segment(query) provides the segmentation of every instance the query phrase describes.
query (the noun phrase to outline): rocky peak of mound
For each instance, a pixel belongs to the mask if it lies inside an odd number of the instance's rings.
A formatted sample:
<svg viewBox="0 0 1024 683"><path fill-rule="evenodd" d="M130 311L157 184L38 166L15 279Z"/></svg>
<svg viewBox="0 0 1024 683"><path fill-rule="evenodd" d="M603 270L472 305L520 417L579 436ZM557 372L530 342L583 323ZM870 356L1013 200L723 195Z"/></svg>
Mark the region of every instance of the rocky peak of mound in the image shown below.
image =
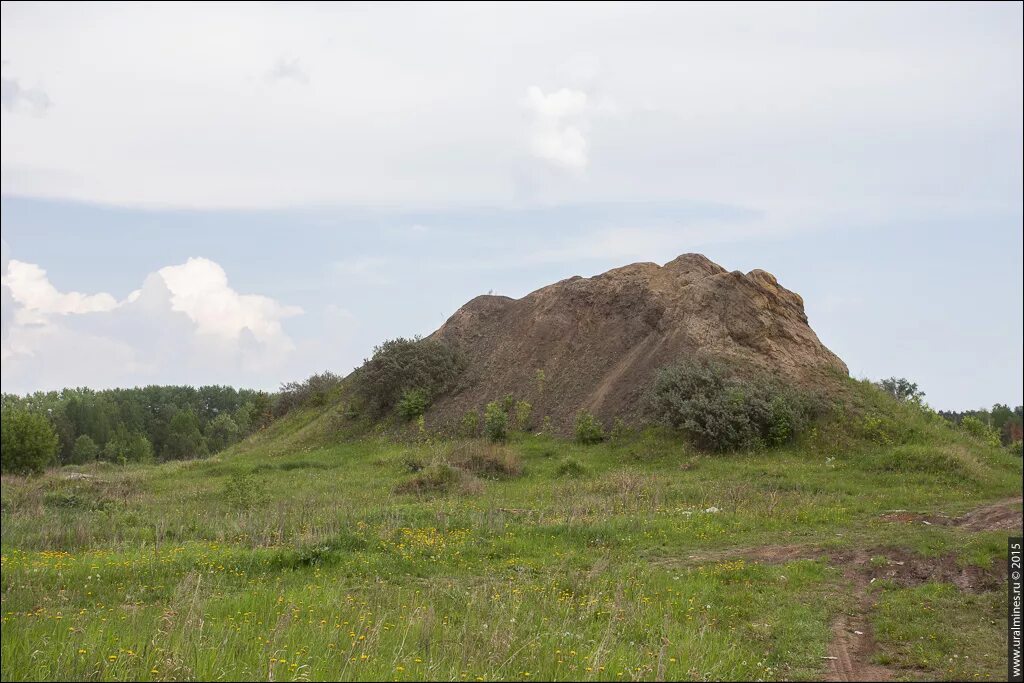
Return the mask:
<svg viewBox="0 0 1024 683"><path fill-rule="evenodd" d="M686 357L708 356L747 370L766 370L785 380L806 385L825 384L838 373L847 374L847 366L821 343L808 324L801 296L781 286L773 275L765 271L729 272L700 254L684 254L662 266L652 263L635 263L589 278L576 276L539 289L519 299L500 296L479 296L468 302L430 337L461 350L469 364L459 390L439 400L428 416L441 423L457 420L464 413L510 393L533 404L535 416L549 415L558 429L567 431L578 411L586 409L604 420L635 415L639 402L659 368ZM537 382L537 369L543 370L545 381Z"/></svg>

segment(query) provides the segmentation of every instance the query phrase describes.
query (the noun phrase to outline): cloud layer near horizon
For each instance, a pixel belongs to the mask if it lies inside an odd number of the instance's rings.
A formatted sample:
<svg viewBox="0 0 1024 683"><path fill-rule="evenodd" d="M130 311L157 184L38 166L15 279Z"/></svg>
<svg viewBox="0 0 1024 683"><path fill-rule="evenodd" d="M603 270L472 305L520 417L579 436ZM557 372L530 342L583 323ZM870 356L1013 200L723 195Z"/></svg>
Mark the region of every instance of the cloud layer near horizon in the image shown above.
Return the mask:
<svg viewBox="0 0 1024 683"><path fill-rule="evenodd" d="M282 305L268 297L237 292L229 285L226 273L218 264L206 258L189 258L185 263L164 267L146 277L141 287L120 300L108 293L59 292L40 266L8 258L5 242L2 287L3 305L2 359L5 385L68 386L115 386L163 382L184 375L204 378L203 384L233 380L240 371L258 377L262 371L280 372L296 345L282 328L282 320L302 312L299 307Z"/></svg>

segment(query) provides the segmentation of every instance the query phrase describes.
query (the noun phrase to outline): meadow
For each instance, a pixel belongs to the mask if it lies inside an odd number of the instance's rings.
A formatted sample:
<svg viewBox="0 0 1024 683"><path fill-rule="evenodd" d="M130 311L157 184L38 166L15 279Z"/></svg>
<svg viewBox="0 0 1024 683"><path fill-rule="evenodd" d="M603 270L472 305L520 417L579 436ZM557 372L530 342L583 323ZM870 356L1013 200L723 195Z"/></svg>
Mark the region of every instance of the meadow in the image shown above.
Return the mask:
<svg viewBox="0 0 1024 683"><path fill-rule="evenodd" d="M851 654L899 679L995 680L1005 675L1005 584L999 574L1009 531L956 522L972 510L997 501L1020 518L1021 458L923 418L895 437L867 419L852 437L823 429L784 449L720 455L701 454L666 434L637 431L589 446L538 434L514 434L506 444L446 439L421 432L345 434L341 407L299 411L213 458L148 465L97 464L59 468L37 477L2 477L2 676L4 680L806 680L838 675L833 651L837 619L860 619L871 635L871 647Z"/></svg>

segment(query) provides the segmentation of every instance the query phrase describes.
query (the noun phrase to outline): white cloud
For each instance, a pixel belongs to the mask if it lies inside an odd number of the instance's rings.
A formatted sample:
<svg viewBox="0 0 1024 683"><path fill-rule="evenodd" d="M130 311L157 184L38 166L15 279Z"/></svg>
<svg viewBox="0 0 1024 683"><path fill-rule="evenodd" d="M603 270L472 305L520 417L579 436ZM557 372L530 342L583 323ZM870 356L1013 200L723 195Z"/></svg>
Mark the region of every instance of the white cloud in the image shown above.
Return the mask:
<svg viewBox="0 0 1024 683"><path fill-rule="evenodd" d="M238 383L239 378L250 378L249 385L276 384L295 351L295 345L282 326L282 320L302 312L298 307L284 305L265 296L239 293L229 285L226 273L217 263L203 258L190 258L184 263L163 268L146 277L142 287L120 301L108 293L87 294L58 291L38 265L8 259L4 244L2 373L5 390L86 385L101 387L145 383L215 382Z"/></svg>
<svg viewBox="0 0 1024 683"><path fill-rule="evenodd" d="M58 314L76 314L101 311L110 311L118 305L114 297L106 293L88 295L77 292L60 292L48 279L45 270L34 264L5 259L5 268L2 280L4 286L9 288L14 301L18 303L27 314L37 315Z"/></svg>
<svg viewBox="0 0 1024 683"><path fill-rule="evenodd" d="M282 305L270 298L257 295L241 295L229 286L226 273L216 262L203 258L189 258L185 264L164 267L158 271L170 293L172 310L185 313L196 325L197 333L237 342L245 329L251 332L258 341L265 343L277 343L283 341L281 319L303 312L298 307Z"/></svg>
<svg viewBox="0 0 1024 683"><path fill-rule="evenodd" d="M532 116L530 139L531 153L538 158L555 166L572 171L583 171L588 165L588 143L583 131L587 125L584 115L587 109L588 100L586 92L564 88L545 94L538 86L530 86L523 104Z"/></svg>

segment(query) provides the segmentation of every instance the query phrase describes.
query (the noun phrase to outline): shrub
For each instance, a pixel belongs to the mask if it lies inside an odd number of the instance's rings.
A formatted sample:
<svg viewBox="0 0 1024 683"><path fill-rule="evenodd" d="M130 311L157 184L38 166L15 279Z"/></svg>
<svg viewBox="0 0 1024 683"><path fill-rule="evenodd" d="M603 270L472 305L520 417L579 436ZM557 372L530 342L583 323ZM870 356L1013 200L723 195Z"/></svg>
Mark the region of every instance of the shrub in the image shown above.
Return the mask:
<svg viewBox="0 0 1024 683"><path fill-rule="evenodd" d="M235 420L227 413L220 413L206 426L206 436L210 452L215 453L224 449L238 441L241 431Z"/></svg>
<svg viewBox="0 0 1024 683"><path fill-rule="evenodd" d="M100 452L100 449L90 436L82 434L75 440L72 452L71 462L74 464L83 464L93 462L97 460Z"/></svg>
<svg viewBox="0 0 1024 683"><path fill-rule="evenodd" d="M1022 457L1022 445L1024 445L1024 442L1020 441L1015 441L1007 447L1010 453L1018 458Z"/></svg>
<svg viewBox="0 0 1024 683"><path fill-rule="evenodd" d="M525 401L516 401L514 408L515 422L515 428L518 430L524 430L527 428L532 410L532 404Z"/></svg>
<svg viewBox="0 0 1024 683"><path fill-rule="evenodd" d="M486 405L484 416L484 429L487 436L492 442L504 441L507 437L507 432L508 414L498 402L492 402Z"/></svg>
<svg viewBox="0 0 1024 683"><path fill-rule="evenodd" d="M153 460L153 449L148 439L141 432L129 432L122 425L108 441L103 450L103 459L107 461L122 464L130 462L147 462Z"/></svg>
<svg viewBox="0 0 1024 683"><path fill-rule="evenodd" d="M7 409L2 411L2 422L0 450L0 470L22 474L37 473L42 471L55 460L59 444L59 439L48 419L42 414L19 409Z"/></svg>
<svg viewBox="0 0 1024 683"><path fill-rule="evenodd" d="M716 451L723 451L781 445L790 441L806 429L819 410L817 403L813 398L766 376L744 379L732 375L723 365L700 359L694 362L683 362L663 368L658 374L647 398L648 410L663 424L685 434L699 447Z"/></svg>
<svg viewBox="0 0 1024 683"><path fill-rule="evenodd" d="M410 421L423 416L428 406L429 399L425 390L421 389L409 389L404 391L398 403L397 408L399 415L408 421Z"/></svg>
<svg viewBox="0 0 1024 683"><path fill-rule="evenodd" d="M961 420L960 426L963 431L991 446L1000 446L1001 443L999 431L984 422L975 416L968 415Z"/></svg>
<svg viewBox="0 0 1024 683"><path fill-rule="evenodd" d="M399 338L386 341L375 348L372 357L366 360L353 376L357 393L364 399L372 414L382 416L396 406L406 391L413 390L422 390L428 403L452 388L465 367L464 359L453 349L436 340Z"/></svg>
<svg viewBox="0 0 1024 683"><path fill-rule="evenodd" d="M513 451L506 446L494 444L483 444L477 442L458 445L451 455L453 465L487 479L500 479L517 477L521 475L523 469L520 457Z"/></svg>
<svg viewBox="0 0 1024 683"><path fill-rule="evenodd" d="M892 419L876 414L868 414L863 417L860 423L859 430L860 435L868 440L881 445L893 445L898 439L898 431L897 426Z"/></svg>
<svg viewBox="0 0 1024 683"><path fill-rule="evenodd" d="M469 410L463 415L458 429L459 435L467 438L471 438L478 435L480 418L477 410Z"/></svg>
<svg viewBox="0 0 1024 683"><path fill-rule="evenodd" d="M881 381L879 385L883 390L894 398L902 402L907 402L920 403L926 394L919 389L918 385L905 378L890 377Z"/></svg>
<svg viewBox="0 0 1024 683"><path fill-rule="evenodd" d="M613 420L613 424L609 434L610 441L614 444L622 444L631 438L634 432L626 424L621 418L617 417Z"/></svg>
<svg viewBox="0 0 1024 683"><path fill-rule="evenodd" d="M604 440L605 436L603 426L595 416L588 412L582 411L577 416L575 426L576 441L582 444L595 444Z"/></svg>
<svg viewBox="0 0 1024 683"><path fill-rule="evenodd" d="M343 377L328 371L319 374L315 374L301 382L290 382L282 385L276 397L273 409L274 416L280 417L300 407L318 407L326 405L330 400L338 395L343 381Z"/></svg>
<svg viewBox="0 0 1024 683"><path fill-rule="evenodd" d="M550 416L546 415L542 421L541 430L540 430L542 434L549 435L553 434L554 430L553 424Z"/></svg>

